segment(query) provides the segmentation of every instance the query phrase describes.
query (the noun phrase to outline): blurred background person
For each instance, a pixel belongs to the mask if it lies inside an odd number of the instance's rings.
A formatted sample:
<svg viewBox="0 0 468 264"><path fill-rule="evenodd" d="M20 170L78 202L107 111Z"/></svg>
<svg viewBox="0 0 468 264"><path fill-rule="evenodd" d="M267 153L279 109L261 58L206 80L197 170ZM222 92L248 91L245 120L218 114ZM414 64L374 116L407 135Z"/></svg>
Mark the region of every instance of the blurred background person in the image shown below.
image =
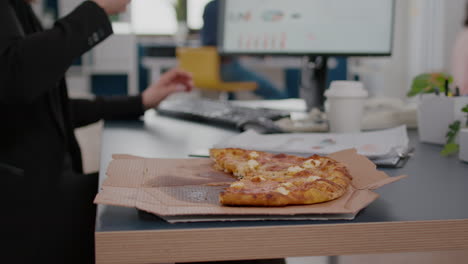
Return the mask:
<svg viewBox="0 0 468 264"><path fill-rule="evenodd" d="M453 49L452 60L452 72L454 79L454 85L459 88L460 94L464 95L468 95L468 2L466 2L465 7L465 14L464 27L462 31L458 35Z"/></svg>
<svg viewBox="0 0 468 264"><path fill-rule="evenodd" d="M264 99L283 99L287 98L287 93L281 90L263 76L243 66L235 56L221 56L221 68L220 70L223 81L233 82L240 81L252 81L257 83L258 88L253 92ZM201 44L204 46L217 46L218 33L218 12L219 0L213 0L205 6L203 14L203 26L201 30Z"/></svg>

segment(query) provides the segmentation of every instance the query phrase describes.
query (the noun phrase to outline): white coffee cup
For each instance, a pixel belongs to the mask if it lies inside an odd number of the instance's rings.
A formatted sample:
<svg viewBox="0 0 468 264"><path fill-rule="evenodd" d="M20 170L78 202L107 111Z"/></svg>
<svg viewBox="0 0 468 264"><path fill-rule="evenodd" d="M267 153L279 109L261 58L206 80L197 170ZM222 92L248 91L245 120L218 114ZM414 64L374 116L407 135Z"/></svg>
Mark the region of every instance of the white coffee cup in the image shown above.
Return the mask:
<svg viewBox="0 0 468 264"><path fill-rule="evenodd" d="M332 81L329 88L325 92L325 96L327 99L327 106L326 110L329 123L330 132L337 133L346 133L361 132L361 126L363 111L365 100L368 96L368 92L364 88L362 82L354 81Z"/></svg>

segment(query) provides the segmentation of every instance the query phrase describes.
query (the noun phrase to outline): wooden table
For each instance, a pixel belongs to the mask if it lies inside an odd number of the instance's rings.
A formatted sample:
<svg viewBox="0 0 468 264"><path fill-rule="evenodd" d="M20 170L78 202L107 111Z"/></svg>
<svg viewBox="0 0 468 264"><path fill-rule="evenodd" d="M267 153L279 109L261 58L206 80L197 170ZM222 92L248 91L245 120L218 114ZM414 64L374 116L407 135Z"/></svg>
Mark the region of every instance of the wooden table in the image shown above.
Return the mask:
<svg viewBox="0 0 468 264"><path fill-rule="evenodd" d="M359 213L354 221L262 221L187 223L170 224L153 215L141 213L135 209L102 205L98 205L96 232L96 263L152 263L252 259L304 256L315 256L445 250L468 249L468 163L463 163L455 157L446 158L439 155L440 146L418 143L417 131L409 131L410 142L417 150L403 169L384 169L391 176L406 174L410 177L377 190L381 197ZM103 130L100 176L100 181L104 180L106 169L113 153L124 153L147 157L186 158L190 154L209 148L213 144L238 132L197 123L158 116L155 111L147 111L144 121L106 122Z"/></svg>

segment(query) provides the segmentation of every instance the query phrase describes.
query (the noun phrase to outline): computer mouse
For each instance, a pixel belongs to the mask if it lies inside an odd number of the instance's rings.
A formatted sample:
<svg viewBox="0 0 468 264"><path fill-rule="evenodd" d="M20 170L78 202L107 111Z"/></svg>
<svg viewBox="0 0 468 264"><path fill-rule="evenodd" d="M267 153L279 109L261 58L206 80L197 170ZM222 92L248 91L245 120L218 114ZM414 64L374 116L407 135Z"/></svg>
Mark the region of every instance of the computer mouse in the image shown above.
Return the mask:
<svg viewBox="0 0 468 264"><path fill-rule="evenodd" d="M260 118L250 119L252 120L247 120L239 124L239 126L238 126L241 131L245 131L251 129L252 129L261 134L263 134L284 133L285 131L275 124L273 120L267 118L261 117Z"/></svg>

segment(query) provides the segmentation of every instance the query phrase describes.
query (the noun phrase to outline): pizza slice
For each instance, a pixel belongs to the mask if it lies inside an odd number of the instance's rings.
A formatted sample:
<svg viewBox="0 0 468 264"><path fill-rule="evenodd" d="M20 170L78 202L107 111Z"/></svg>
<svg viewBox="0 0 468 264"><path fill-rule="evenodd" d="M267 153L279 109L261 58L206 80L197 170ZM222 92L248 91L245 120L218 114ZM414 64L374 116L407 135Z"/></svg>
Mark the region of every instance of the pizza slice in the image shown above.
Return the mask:
<svg viewBox="0 0 468 264"><path fill-rule="evenodd" d="M311 204L333 200L343 195L346 191L351 180L351 177L345 165L330 158L314 155L306 158L292 155L280 154L274 154L265 152L232 148L210 150L210 155L215 162L215 168L232 174L240 180L233 183L220 194L220 202L225 205L277 206Z"/></svg>

